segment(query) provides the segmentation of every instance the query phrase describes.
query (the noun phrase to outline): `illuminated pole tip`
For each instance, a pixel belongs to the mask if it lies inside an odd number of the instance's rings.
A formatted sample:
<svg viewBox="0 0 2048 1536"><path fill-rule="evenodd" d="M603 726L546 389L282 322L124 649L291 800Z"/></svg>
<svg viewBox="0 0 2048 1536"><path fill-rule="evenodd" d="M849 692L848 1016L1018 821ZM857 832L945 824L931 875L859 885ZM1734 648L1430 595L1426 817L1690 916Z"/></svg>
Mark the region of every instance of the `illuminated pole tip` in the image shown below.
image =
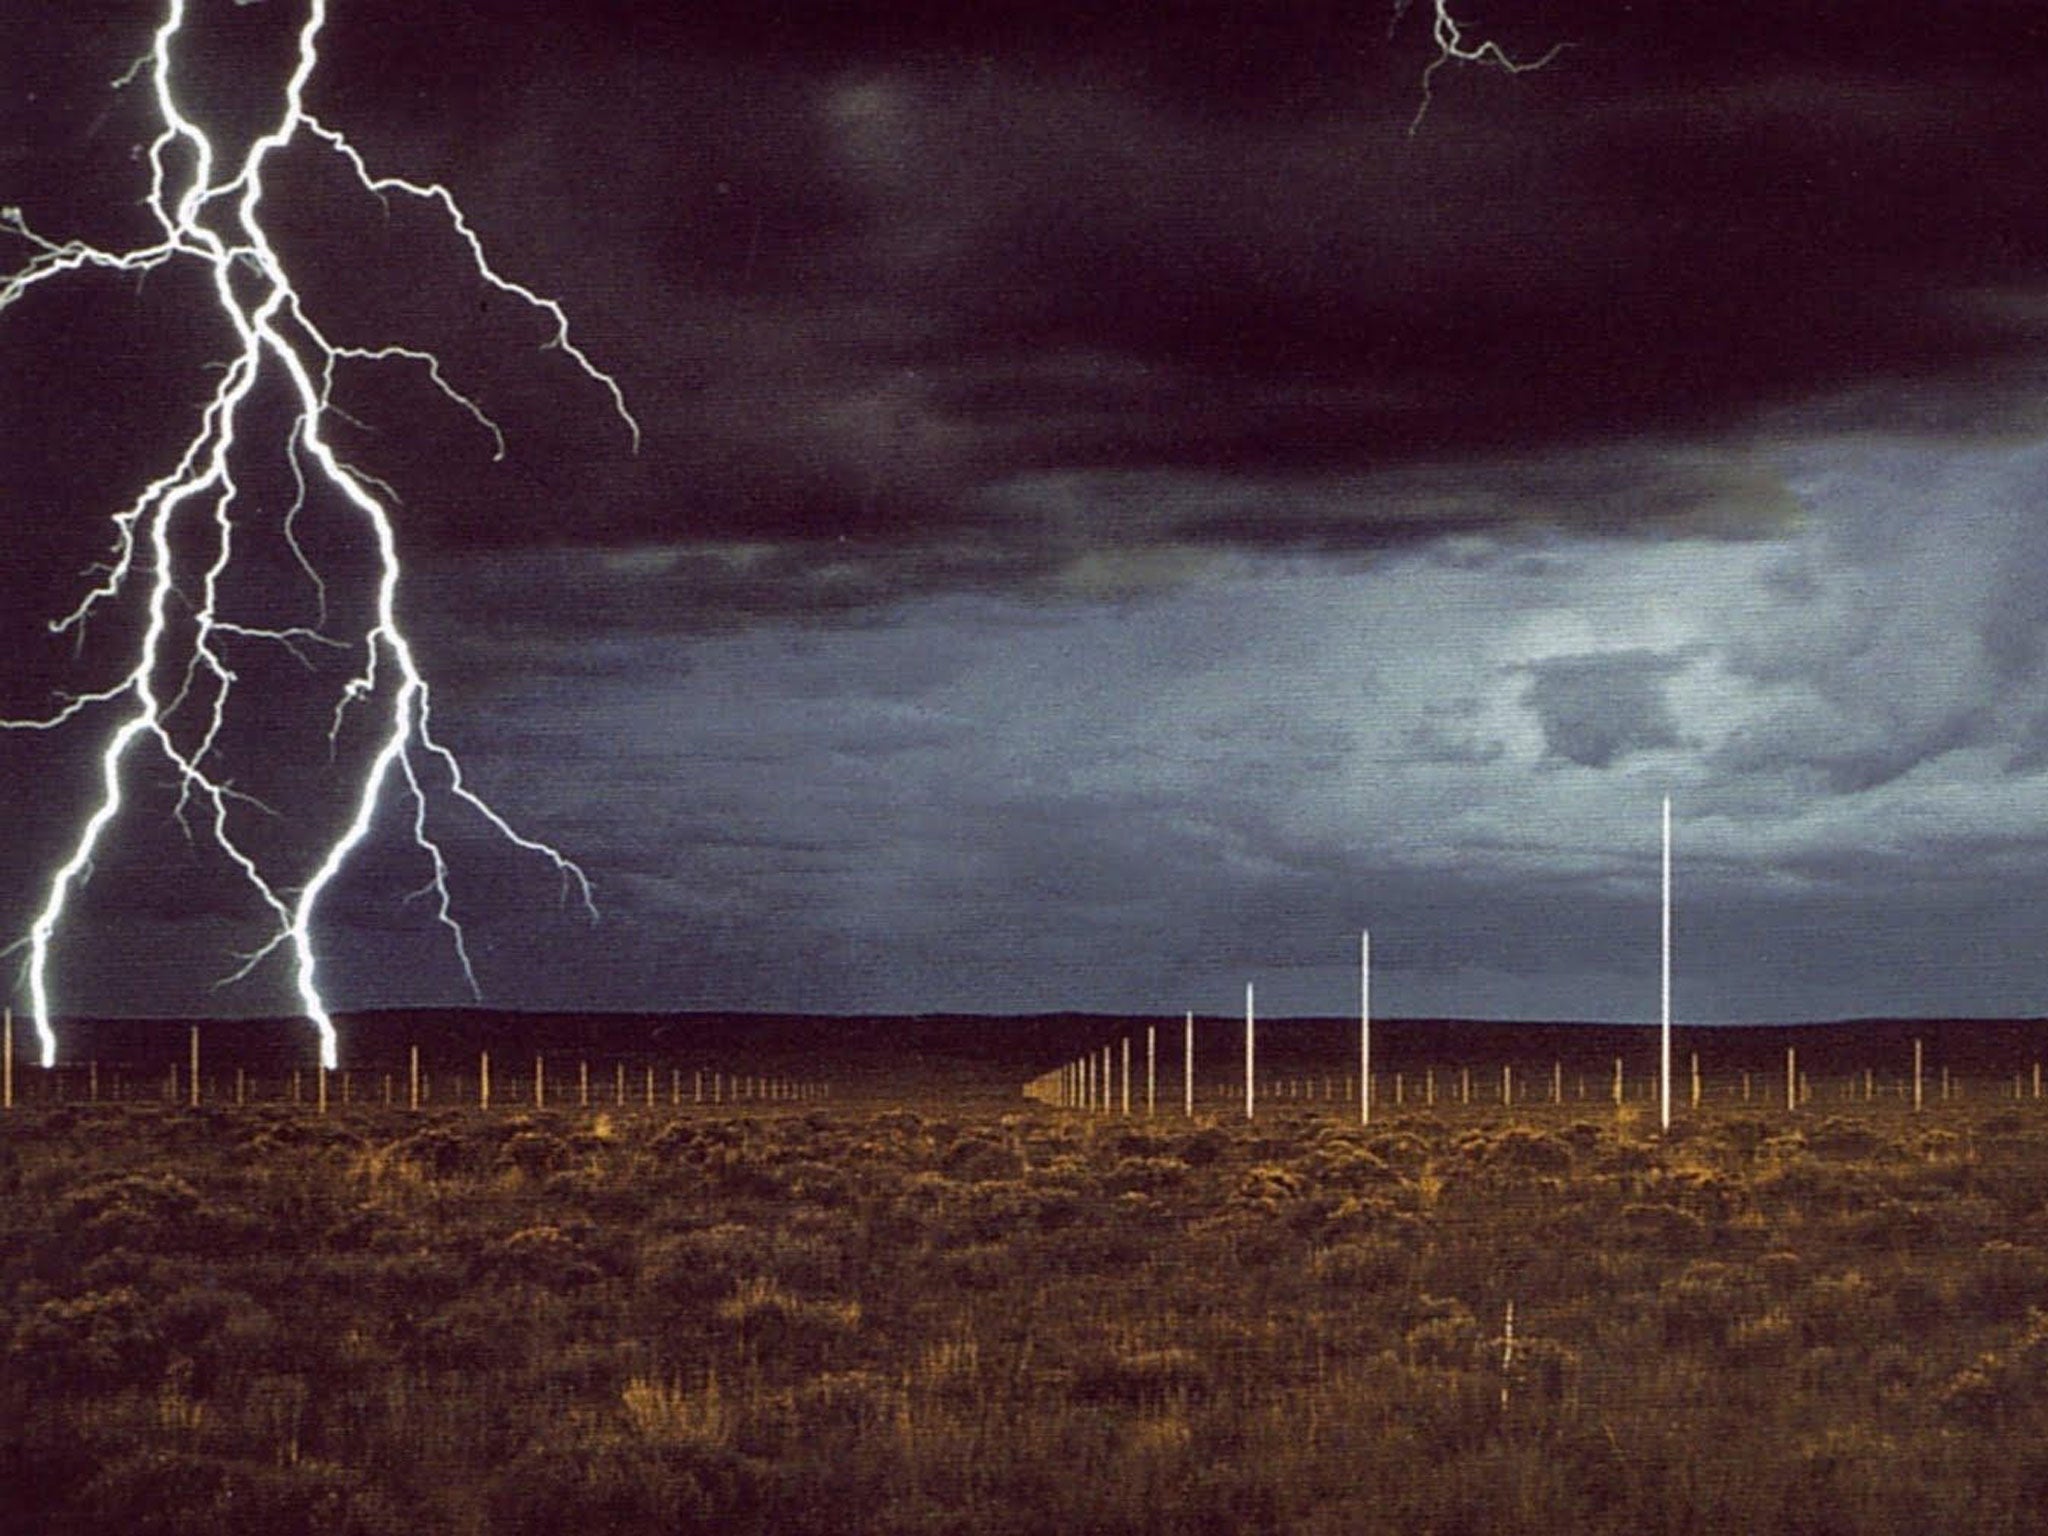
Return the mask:
<svg viewBox="0 0 2048 1536"><path fill-rule="evenodd" d="M270 933L225 981L239 981L280 950L290 953L300 1006L319 1034L322 1067L336 1066L335 1026L318 985L313 923L319 899L369 832L386 787L397 780L414 803L412 840L433 868L429 889L471 991L482 996L453 906L445 858L426 828L427 792L419 768L429 762L450 795L515 845L549 860L595 919L589 882L580 868L550 846L521 836L464 782L457 758L432 732L427 686L396 615L400 565L393 525L371 477L344 464L325 437L340 362L396 362L424 367L437 390L487 431L502 456L504 434L474 400L448 381L434 353L401 345L349 346L330 338L308 312L262 222L268 160L297 141L325 145L380 205L396 193L432 203L464 243L478 281L520 301L548 320L550 345L605 391L637 450L641 432L618 383L574 343L561 305L496 271L477 232L444 186L375 175L350 141L305 110L304 91L317 66L327 0L310 0L277 119L233 162L221 165L209 134L182 109L175 87L175 49L185 22L185 0L167 0L147 56L115 84L119 89L147 74L161 127L148 149L146 206L158 229L155 240L124 251L44 237L15 206L0 209L0 231L27 244L26 264L0 278L0 313L46 282L89 268L142 276L175 262L208 278L215 306L237 343L175 464L112 516L114 547L93 587L52 632L76 630L101 607L127 599L141 611L134 665L111 686L68 695L43 718L0 720L0 729L53 730L103 707L121 713L101 753L100 792L29 929L28 991L44 1067L58 1054L47 972L68 902L123 807L123 776L138 745L161 756L178 787L176 817L190 836L189 810L201 813L209 839L269 915ZM386 692L391 704L345 831L302 871L268 874L237 835L234 813L260 809L217 764L236 676L230 646L275 645L303 659L311 645L361 652L361 667L339 692L328 739L335 741L349 707ZM219 606L241 521L264 515L237 485L234 466L247 408L262 382L294 405L281 441L299 491L284 518L284 541L317 595L324 627L327 587L293 528L311 485L333 492L369 526L377 552L374 616L347 640L301 624L261 626L228 616ZM182 538L212 554L181 549L172 526L187 503L210 506L209 533ZM180 678L169 698L157 691L162 677Z"/></svg>

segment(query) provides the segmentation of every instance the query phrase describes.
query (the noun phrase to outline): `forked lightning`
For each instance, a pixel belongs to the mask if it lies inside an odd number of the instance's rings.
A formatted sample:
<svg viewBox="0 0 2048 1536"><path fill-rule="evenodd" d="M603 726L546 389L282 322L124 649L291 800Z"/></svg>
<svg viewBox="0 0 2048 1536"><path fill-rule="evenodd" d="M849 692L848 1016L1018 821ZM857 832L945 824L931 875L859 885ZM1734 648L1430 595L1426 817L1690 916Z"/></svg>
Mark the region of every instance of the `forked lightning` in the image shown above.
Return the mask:
<svg viewBox="0 0 2048 1536"><path fill-rule="evenodd" d="M1449 0L1432 0L1432 39L1438 51L1422 71L1420 97L1408 128L1410 138L1419 130L1432 104L1435 75L1448 64L1464 64L1495 68L1511 75L1542 70L1568 46L1559 42L1535 59L1517 60L1491 39L1468 43L1462 26L1449 11ZM1410 0L1395 0L1393 22L1396 27L1409 8Z"/></svg>
<svg viewBox="0 0 2048 1536"><path fill-rule="evenodd" d="M554 848L519 834L466 784L453 753L433 735L428 686L396 614L401 560L384 486L341 460L327 438L337 364L346 359L413 364L504 447L497 423L448 380L433 353L401 345L353 346L333 341L307 311L263 225L266 165L296 140L325 145L375 199L412 198L437 206L466 244L479 280L543 313L552 324L551 345L605 391L636 448L641 434L618 383L574 344L561 306L498 272L448 189L375 174L347 138L309 114L304 101L326 15L326 0L310 0L280 115L239 160L226 164L175 88L186 0L169 0L151 49L115 87L148 77L161 127L149 148L147 205L160 238L127 251L44 237L16 206L0 209L0 230L28 245L27 263L0 279L0 314L45 283L90 268L142 275L180 263L198 269L238 343L177 462L112 517L115 542L103 575L52 632L74 632L104 606L131 605L142 629L130 671L106 688L68 696L43 717L0 721L6 729L49 731L106 714L113 722L99 759L99 793L26 936L27 983L44 1066L57 1058L50 984L51 951L71 898L123 808L123 788L139 750L159 753L179 784L178 815L190 836L195 818L267 914L265 935L227 980L240 978L282 950L292 963L300 1007L317 1030L323 1066L337 1064L336 1032L319 981L314 927L321 899L370 831L393 778L412 803L411 834L431 866L430 892L473 992L478 986L451 896L448 864L428 830L424 771L510 842L552 863L595 920L596 910L585 872ZM312 859L296 888L260 867L234 822L254 807L219 768L220 740L236 679L224 642L360 649L362 661L335 701L333 733L353 706L383 709L376 750L352 790L352 812L342 833ZM286 518L285 540L322 597L320 624L261 627L224 613L219 598L248 502L234 479L238 436L258 432L250 402L260 382L294 402L283 446L304 497L309 486L326 486L366 521L377 555L374 603L364 629L343 638L326 632L325 585Z"/></svg>

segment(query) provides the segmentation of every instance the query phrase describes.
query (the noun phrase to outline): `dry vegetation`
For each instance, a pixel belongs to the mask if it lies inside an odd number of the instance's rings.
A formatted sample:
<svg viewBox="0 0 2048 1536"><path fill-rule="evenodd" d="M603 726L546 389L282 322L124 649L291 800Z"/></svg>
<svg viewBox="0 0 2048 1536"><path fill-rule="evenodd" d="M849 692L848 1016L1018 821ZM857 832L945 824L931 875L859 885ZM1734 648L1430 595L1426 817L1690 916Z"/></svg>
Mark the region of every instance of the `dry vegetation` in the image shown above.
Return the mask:
<svg viewBox="0 0 2048 1536"><path fill-rule="evenodd" d="M404 1114L70 1107L18 1112L0 1126L5 1368L0 1380L0 1482L19 1528L58 1532L1050 1532L1857 1531L2037 1529L2048 1494L2048 1113L2026 1105L1966 1116L1713 1114L1662 1140L1634 1118L1561 1109L1393 1117L1369 1130L1307 1113L1245 1125L1001 1112L830 1109L777 1115Z"/></svg>

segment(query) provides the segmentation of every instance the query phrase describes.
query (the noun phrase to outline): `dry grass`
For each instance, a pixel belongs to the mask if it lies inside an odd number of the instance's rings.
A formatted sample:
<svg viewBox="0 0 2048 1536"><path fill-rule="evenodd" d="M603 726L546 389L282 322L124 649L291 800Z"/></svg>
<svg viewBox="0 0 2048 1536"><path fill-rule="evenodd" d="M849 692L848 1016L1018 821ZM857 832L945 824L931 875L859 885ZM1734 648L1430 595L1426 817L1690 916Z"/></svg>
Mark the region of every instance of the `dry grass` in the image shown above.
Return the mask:
<svg viewBox="0 0 2048 1536"><path fill-rule="evenodd" d="M2010 1110L1930 1125L1906 1115L1707 1115L1665 1141L1632 1116L1533 1108L1505 1116L1412 1109L1366 1131L1303 1111L1244 1126L951 1109L661 1116L363 1114L319 1127L282 1114L17 1116L0 1125L13 1196L0 1210L0 1281L7 1289L0 1465L29 1525L54 1530L524 1531L529 1530L1278 1532L2024 1529L2048 1490L2048 1118Z"/></svg>

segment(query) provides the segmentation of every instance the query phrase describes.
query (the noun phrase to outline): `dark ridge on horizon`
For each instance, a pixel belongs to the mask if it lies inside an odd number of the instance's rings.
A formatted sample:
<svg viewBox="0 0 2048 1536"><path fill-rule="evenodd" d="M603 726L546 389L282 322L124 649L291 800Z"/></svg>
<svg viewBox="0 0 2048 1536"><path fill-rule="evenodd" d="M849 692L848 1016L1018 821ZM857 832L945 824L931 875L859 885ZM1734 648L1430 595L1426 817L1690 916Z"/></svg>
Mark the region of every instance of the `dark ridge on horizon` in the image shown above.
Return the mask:
<svg viewBox="0 0 2048 1536"><path fill-rule="evenodd" d="M799 1071L874 1080L894 1073L1023 1079L1128 1037L1141 1052L1145 1027L1155 1027L1160 1070L1178 1082L1182 1017L1060 1012L1029 1015L524 1012L478 1008L376 1010L337 1016L343 1068L392 1070L415 1044L435 1071L465 1066L486 1049L513 1071L534 1054L581 1059L610 1071L618 1063L742 1071ZM2048 1056L2048 1019L1874 1018L1817 1023L1673 1025L1677 1070L1682 1076L1696 1050L1707 1073L1782 1073L1787 1046L1811 1074L1909 1071L1913 1040L1923 1041L1928 1069L2007 1077ZM1373 1021L1374 1071L1388 1074L1431 1067L1496 1072L1504 1063L1524 1072L1608 1073L1619 1055L1631 1074L1655 1069L1657 1024L1388 1017ZM317 1036L304 1018L66 1020L60 1042L60 1064L162 1065L183 1058L190 1026L199 1025L207 1059L269 1070L315 1065ZM1342 1074L1356 1068L1356 1017L1261 1018L1260 1063L1277 1074ZM1219 1049L1236 1050L1237 1015L1197 1014L1198 1073L1216 1073ZM32 1038L16 1023L17 1062L32 1060Z"/></svg>

